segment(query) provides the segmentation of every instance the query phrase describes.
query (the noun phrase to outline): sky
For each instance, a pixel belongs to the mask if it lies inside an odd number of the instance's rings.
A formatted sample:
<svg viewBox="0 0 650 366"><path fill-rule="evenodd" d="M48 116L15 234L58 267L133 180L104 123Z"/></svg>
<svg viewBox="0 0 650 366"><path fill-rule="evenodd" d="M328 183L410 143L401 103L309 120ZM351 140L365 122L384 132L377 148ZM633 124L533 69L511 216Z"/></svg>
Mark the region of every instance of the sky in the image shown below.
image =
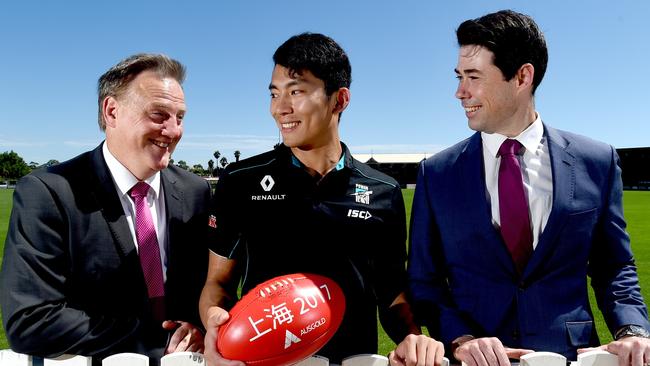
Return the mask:
<svg viewBox="0 0 650 366"><path fill-rule="evenodd" d="M512 9L532 16L545 35L549 51L549 63L546 75L535 96L536 108L546 124L606 142L618 148L650 146L650 119L645 111L650 101L650 29L647 24L650 0L562 0L516 1L486 0L396 0L298 1L290 0L136 1L45 1L24 0L0 2L0 152L14 150L26 161L42 164L52 159L64 161L99 145L104 137L97 124L97 101L96 84L98 77L125 57L140 52L164 53L182 62L188 68L184 90L188 109L183 136L172 157L206 167L215 149L232 161L235 149L245 158L268 150L279 141L278 131L269 112L270 98L268 88L273 67L272 56L276 48L292 35L307 31L326 34L336 40L348 53L352 66L351 102L341 119L340 136L354 154L383 153L434 153L472 135L459 102L454 96L457 84L454 71L459 53L454 31L462 21L503 9Z"/></svg>

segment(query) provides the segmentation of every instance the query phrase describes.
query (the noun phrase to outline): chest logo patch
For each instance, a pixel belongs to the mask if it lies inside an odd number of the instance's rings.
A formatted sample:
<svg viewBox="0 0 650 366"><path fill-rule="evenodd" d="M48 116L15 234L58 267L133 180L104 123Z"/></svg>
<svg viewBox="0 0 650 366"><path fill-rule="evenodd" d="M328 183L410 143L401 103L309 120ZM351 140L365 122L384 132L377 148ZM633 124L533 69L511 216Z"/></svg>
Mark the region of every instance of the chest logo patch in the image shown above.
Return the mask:
<svg viewBox="0 0 650 366"><path fill-rule="evenodd" d="M266 175L260 182L260 184L264 190L264 191L268 192L272 189L275 184L274 180L270 175Z"/></svg>
<svg viewBox="0 0 650 366"><path fill-rule="evenodd" d="M355 196L355 199L356 203L370 204L370 196L373 192L369 190L368 191L368 186L363 185L359 184L355 184L355 192L350 195Z"/></svg>
<svg viewBox="0 0 650 366"><path fill-rule="evenodd" d="M261 195L252 195L251 198L252 201L272 201L285 200L287 194L263 194ZM260 182L261 186L266 193L272 190L275 184L275 182L271 175L265 175Z"/></svg>

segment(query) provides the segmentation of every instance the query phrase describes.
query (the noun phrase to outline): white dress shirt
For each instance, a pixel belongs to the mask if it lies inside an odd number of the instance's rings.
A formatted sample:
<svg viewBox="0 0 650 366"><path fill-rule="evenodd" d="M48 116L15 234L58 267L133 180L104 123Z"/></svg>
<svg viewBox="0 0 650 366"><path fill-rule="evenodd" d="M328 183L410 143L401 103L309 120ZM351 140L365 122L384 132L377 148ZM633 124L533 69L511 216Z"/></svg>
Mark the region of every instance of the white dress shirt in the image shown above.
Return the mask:
<svg viewBox="0 0 650 366"><path fill-rule="evenodd" d="M553 186L552 173L548 145L543 133L544 129L540 116L537 112L537 118L532 124L514 139L518 140L525 148L524 154L517 157L521 166L525 193L528 202L533 238L533 249L537 246L540 236L548 220L552 206L553 192ZM496 228L500 229L500 220L498 186L498 175L501 158L497 154L500 147L507 137L498 133L489 134L481 132L482 139L485 176L488 200L491 204L492 222Z"/></svg>
<svg viewBox="0 0 650 366"><path fill-rule="evenodd" d="M104 142L102 148L104 159L108 167L116 187L129 227L134 243L136 243L136 250L139 250L134 221L136 209L133 201L127 192L139 181L129 170L116 159L108 149L106 142ZM166 245L166 228L165 205L164 194L159 171L155 174L144 181L151 187L148 192L146 202L151 212L157 236L163 269L163 279L166 280L166 268L167 266L165 249Z"/></svg>

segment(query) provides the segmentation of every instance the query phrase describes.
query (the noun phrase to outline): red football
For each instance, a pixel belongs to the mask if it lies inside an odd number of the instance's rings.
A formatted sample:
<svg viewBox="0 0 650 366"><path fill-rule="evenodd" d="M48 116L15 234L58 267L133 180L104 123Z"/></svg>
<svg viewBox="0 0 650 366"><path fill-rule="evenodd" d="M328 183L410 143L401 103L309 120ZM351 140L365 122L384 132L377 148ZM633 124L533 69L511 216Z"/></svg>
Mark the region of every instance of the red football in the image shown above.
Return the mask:
<svg viewBox="0 0 650 366"><path fill-rule="evenodd" d="M227 359L243 361L249 365L264 366L280 366L293 364L313 355L331 339L341 323L345 310L345 300L342 290L333 280L320 275L297 273L277 277L264 282L248 292L230 311L230 320L219 328L218 334L217 347L222 356Z"/></svg>

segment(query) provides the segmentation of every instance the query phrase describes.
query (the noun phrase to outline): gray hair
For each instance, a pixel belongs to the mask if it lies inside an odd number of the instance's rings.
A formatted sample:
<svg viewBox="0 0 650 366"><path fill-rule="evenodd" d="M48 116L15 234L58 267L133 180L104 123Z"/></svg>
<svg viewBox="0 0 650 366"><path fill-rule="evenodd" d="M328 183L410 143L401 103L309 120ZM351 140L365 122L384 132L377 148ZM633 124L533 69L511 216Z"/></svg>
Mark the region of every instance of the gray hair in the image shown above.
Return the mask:
<svg viewBox="0 0 650 366"><path fill-rule="evenodd" d="M131 81L144 71L152 71L158 74L162 78L173 78L181 85L185 78L185 68L180 62L162 54L150 54L142 53L133 55L123 60L104 73L98 80L98 119L99 127L104 132L106 128L106 124L103 117L103 102L106 97L119 97L124 93Z"/></svg>

